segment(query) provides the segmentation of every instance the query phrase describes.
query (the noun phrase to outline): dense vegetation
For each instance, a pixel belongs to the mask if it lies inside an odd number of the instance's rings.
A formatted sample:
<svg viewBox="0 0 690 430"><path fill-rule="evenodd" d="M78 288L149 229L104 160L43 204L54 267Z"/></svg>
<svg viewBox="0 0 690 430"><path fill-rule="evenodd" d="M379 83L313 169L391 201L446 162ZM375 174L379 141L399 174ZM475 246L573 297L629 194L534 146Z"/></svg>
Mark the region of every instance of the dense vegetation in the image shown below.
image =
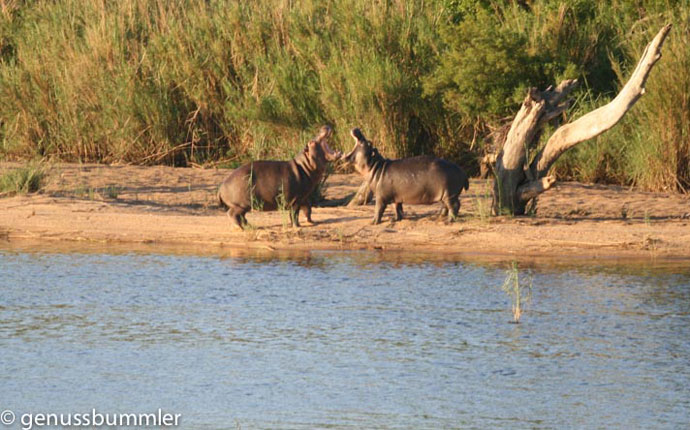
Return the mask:
<svg viewBox="0 0 690 430"><path fill-rule="evenodd" d="M213 161L237 162L256 157L289 157L323 122L335 125L343 150L351 144L346 131L357 124L390 156L432 153L458 161L472 170L489 141L490 131L501 126L515 113L529 86L543 87L574 76L582 81L570 119L608 101L622 84L646 44L666 21L675 23L661 61L651 75L647 94L620 125L598 139L572 150L557 166L558 177L638 185L650 189L687 189L690 184L690 49L690 1L592 0L557 1L383 0L269 0L265 1L163 0L4 0L0 5L0 158L49 158L74 161L189 164Z"/></svg>

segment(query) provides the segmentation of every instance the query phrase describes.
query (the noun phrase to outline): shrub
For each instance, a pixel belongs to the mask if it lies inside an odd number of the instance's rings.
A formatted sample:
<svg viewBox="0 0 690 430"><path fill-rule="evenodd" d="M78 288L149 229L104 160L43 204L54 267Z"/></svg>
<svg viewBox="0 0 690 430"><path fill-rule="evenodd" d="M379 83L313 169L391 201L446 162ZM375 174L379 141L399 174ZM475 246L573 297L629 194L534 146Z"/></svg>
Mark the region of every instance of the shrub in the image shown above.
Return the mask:
<svg viewBox="0 0 690 430"><path fill-rule="evenodd" d="M40 190L43 184L46 174L46 170L44 164L33 162L21 167L10 170L0 176L0 195L8 195L34 193Z"/></svg>

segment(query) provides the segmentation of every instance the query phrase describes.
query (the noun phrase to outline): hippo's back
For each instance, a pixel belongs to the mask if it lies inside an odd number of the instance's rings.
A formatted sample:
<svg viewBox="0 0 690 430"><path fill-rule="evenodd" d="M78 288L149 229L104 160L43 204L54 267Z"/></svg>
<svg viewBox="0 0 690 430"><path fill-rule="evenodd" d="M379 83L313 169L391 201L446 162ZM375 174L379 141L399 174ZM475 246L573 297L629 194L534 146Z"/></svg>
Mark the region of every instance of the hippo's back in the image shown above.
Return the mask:
<svg viewBox="0 0 690 430"><path fill-rule="evenodd" d="M384 175L386 179L382 185L382 190L392 201L418 204L416 203L426 204L438 201L446 196L457 196L463 188L467 188L467 177L460 167L449 161L430 156L418 156L391 161Z"/></svg>
<svg viewBox="0 0 690 430"><path fill-rule="evenodd" d="M419 180L429 180L437 183L441 182L444 183L450 180L461 182L466 176L460 167L449 161L431 156L425 155L400 159L396 160L392 160L388 168L391 175L404 176L413 176Z"/></svg>
<svg viewBox="0 0 690 430"><path fill-rule="evenodd" d="M260 160L245 164L234 170L221 184L219 191L219 201L229 207L251 208L253 198L258 198L265 202L273 202L278 194L282 191L289 179L290 173L289 161Z"/></svg>

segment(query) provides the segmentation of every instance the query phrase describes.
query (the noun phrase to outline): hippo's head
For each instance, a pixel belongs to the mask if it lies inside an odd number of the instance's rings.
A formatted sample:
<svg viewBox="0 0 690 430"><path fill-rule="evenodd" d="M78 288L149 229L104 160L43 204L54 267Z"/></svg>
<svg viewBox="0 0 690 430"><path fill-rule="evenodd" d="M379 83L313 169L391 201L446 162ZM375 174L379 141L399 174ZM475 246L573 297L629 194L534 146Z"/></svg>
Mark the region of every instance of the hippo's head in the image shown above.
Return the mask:
<svg viewBox="0 0 690 430"><path fill-rule="evenodd" d="M374 148L371 142L367 140L359 128L353 128L351 131L351 135L355 140L355 144L353 150L347 154L342 156L341 159L347 163L352 165L358 173L364 176L367 176L372 166L377 159L381 157L376 148Z"/></svg>
<svg viewBox="0 0 690 430"><path fill-rule="evenodd" d="M321 128L318 135L306 145L304 152L311 163L316 166L325 166L326 162L338 160L343 154L339 151L333 151L327 143L333 132L332 128L326 125Z"/></svg>

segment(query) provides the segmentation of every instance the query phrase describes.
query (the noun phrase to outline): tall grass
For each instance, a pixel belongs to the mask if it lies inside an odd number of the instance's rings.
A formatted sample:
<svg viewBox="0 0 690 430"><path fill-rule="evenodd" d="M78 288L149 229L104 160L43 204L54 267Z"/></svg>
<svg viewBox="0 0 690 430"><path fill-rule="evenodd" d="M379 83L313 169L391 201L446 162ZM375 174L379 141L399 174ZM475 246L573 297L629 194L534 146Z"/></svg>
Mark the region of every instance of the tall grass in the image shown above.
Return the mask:
<svg viewBox="0 0 690 430"><path fill-rule="evenodd" d="M627 168L629 172L629 182L647 189L658 190L680 190L690 193L690 48L690 9L685 8L677 11L676 24L673 35L664 46L663 56L647 85L647 92L637 107L630 114L629 122L620 131L630 143L629 149L625 151ZM661 26L662 19L657 18L643 24L638 31L631 32L629 50L641 52L648 38Z"/></svg>
<svg viewBox="0 0 690 430"><path fill-rule="evenodd" d="M690 49L690 9L684 8L675 10L673 19L668 13L659 13L625 30L622 48L629 61L614 61L613 68L617 74L618 88L623 86L645 46L664 23L674 21L674 27L663 48L662 57L653 70L647 83L645 94L617 126L591 142L582 143L559 160L556 170L561 178L598 182L625 184L656 191L690 191ZM606 96L596 99L589 93L583 95L576 105L574 118L610 101L610 97Z"/></svg>
<svg viewBox="0 0 690 430"><path fill-rule="evenodd" d="M356 0L244 2L185 0L176 3L153 0L92 1L63 0L11 4L1 16L3 57L0 66L1 153L11 157L56 156L65 160L183 164L208 160L289 156L323 123L335 124L344 136L353 123L366 128L381 141L383 149L392 155L413 154L434 144L428 130L439 128L432 122L444 123L421 97L419 80L431 65L436 35L432 28L442 12L442 5L428 6L421 0L366 2Z"/></svg>
<svg viewBox="0 0 690 430"><path fill-rule="evenodd" d="M559 177L635 184L650 189L687 188L688 182L688 42L690 0L659 0L644 2L579 0L575 1L505 2L453 0L287 0L245 2L225 0L119 0L40 0L1 2L0 21L0 159L56 158L60 160L184 165L212 161L229 165L250 159L291 157L323 122L336 126L336 146L349 146L348 130L355 125L364 128L388 157L433 153L459 162L473 172L488 132L516 112L528 86L542 87L575 76L585 84L578 95L580 110L610 99L637 60L644 45L663 22L672 21L675 26L664 47L664 57L652 73L646 94L622 124L600 138L596 144L584 143L557 166Z"/></svg>

